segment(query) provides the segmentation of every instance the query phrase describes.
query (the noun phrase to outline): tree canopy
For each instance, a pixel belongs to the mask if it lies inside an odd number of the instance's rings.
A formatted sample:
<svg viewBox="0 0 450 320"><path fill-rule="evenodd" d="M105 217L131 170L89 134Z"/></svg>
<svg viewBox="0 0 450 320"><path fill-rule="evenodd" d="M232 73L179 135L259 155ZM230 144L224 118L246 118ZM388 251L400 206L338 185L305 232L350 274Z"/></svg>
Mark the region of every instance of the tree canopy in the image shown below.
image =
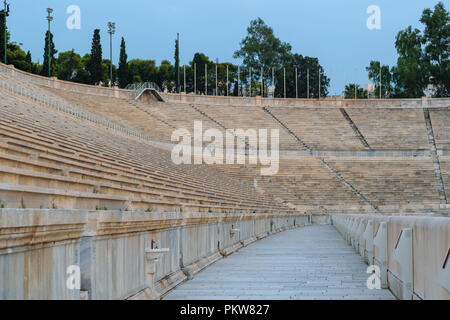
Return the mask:
<svg viewBox="0 0 450 320"><path fill-rule="evenodd" d="M89 78L81 57L79 54L75 53L73 49L71 51L61 52L56 60L58 78L62 80L78 82L85 83L89 82Z"/></svg>
<svg viewBox="0 0 450 320"><path fill-rule="evenodd" d="M423 34L423 39L425 46L423 54L423 58L428 69L429 76L433 77L433 83L436 87L436 95L448 97L450 96L450 66L449 62L450 48L450 14L445 8L443 3L439 2L434 8L434 11L430 9L426 9L424 10L420 20L425 27Z"/></svg>
<svg viewBox="0 0 450 320"><path fill-rule="evenodd" d="M395 45L398 55L397 63L390 70L388 66L381 66L382 80L382 97L387 98L419 98L423 96L428 92L437 97L450 97L450 65L448 61L450 52L450 15L441 1L433 9L425 9L422 14L420 21L424 26L424 32L410 26L398 33L395 39ZM379 91L379 76L381 63L378 61L371 61L367 69L369 77L376 86L377 94Z"/></svg>
<svg viewBox="0 0 450 320"><path fill-rule="evenodd" d="M126 51L126 46L124 38L122 37L121 41L120 52L119 64L118 73L118 83L120 88L124 88L129 84L130 78L128 64L128 57Z"/></svg>
<svg viewBox="0 0 450 320"><path fill-rule="evenodd" d="M102 57L102 47L101 45L100 30L95 28L93 37L92 44L90 59L88 63L87 68L90 78L90 84L98 84L101 82L105 82L106 78L104 78L104 73L102 68L102 64L103 60Z"/></svg>
<svg viewBox="0 0 450 320"><path fill-rule="evenodd" d="M290 44L282 42L281 40L274 35L273 29L266 24L260 17L251 21L250 25L247 29L247 35L240 43L240 49L234 53L234 58L238 58L242 59L244 67L255 69L251 78L258 79L261 75L261 68L263 68L264 73L266 73L273 68L280 69L283 65L284 59L286 55L289 55L292 48Z"/></svg>
<svg viewBox="0 0 450 320"><path fill-rule="evenodd" d="M56 65L55 56L58 51L55 49L55 45L53 41L53 35L50 31L46 31L45 41L44 52L44 60L43 65L41 71L41 75L45 76L49 75L48 69L49 71L49 65L50 63L50 76L55 76L56 74Z"/></svg>
<svg viewBox="0 0 450 320"><path fill-rule="evenodd" d="M5 13L5 9L0 10L0 62L4 62L5 43L8 43L10 39L10 35L8 30L7 28L6 21L5 17L8 17L10 12L9 5L7 5L6 11ZM6 31L6 42L5 39L5 29Z"/></svg>

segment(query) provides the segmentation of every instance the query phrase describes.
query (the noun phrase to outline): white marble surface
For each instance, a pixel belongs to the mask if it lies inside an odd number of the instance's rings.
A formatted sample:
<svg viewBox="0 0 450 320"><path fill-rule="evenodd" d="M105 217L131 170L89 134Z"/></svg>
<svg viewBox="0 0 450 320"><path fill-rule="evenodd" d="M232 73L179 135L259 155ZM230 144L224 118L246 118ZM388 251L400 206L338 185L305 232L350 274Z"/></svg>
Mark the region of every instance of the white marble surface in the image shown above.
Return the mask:
<svg viewBox="0 0 450 320"><path fill-rule="evenodd" d="M175 300L179 299L196 300L232 299L247 300L256 299L269 300L334 299L396 299L389 290L369 290L365 284L368 276L366 272L367 266L355 252L352 247L348 246L335 229L329 225L316 225L283 232L257 242L216 263L200 273L196 275L194 279L183 284L164 297L168 300Z"/></svg>

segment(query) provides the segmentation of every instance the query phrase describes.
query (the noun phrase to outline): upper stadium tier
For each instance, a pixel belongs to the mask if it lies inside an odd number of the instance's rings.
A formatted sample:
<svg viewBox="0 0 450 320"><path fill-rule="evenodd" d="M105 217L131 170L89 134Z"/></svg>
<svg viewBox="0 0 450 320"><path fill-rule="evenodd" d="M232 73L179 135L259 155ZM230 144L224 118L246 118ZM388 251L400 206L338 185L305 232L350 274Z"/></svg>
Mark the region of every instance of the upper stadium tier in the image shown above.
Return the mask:
<svg viewBox="0 0 450 320"><path fill-rule="evenodd" d="M326 214L331 213L443 214L449 213L450 181L450 99L366 100L351 100L331 99L313 100L210 97L159 93L160 101L150 94L141 94L138 99L134 91L83 85L27 74L10 66L0 65L0 158L0 199L4 208L50 208L105 210L180 210L212 212L291 212ZM194 121L201 121L204 131L212 127L225 135L228 129L279 129L280 167L275 176L260 176L260 165L176 165L171 161L172 133L178 128L194 132Z"/></svg>

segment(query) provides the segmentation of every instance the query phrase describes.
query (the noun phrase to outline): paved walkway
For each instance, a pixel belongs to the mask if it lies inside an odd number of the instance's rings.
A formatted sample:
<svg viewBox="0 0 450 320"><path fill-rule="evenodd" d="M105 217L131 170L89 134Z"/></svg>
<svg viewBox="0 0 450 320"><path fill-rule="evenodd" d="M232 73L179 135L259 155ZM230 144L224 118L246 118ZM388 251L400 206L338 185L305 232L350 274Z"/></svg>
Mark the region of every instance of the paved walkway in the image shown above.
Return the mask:
<svg viewBox="0 0 450 320"><path fill-rule="evenodd" d="M194 279L184 283L166 296L166 300L184 299L189 300L213 300L217 299L232 300L283 300L322 299L395 299L389 290L369 290L366 286L366 281L368 277L366 273L367 266L355 252L353 248L347 245L338 232L331 226L317 225L283 232L258 241L218 262L196 275Z"/></svg>

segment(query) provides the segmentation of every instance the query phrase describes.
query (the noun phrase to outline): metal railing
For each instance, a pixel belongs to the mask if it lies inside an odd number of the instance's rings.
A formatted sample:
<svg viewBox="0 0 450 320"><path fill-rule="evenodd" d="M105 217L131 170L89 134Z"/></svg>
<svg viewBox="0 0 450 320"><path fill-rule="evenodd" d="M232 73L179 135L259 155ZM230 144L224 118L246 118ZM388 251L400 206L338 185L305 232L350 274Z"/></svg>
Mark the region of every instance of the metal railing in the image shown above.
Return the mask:
<svg viewBox="0 0 450 320"><path fill-rule="evenodd" d="M135 91L135 98L139 96L143 91L147 89L151 89L161 92L161 91L158 85L152 82L143 82L145 83L141 83L129 84L126 88L127 90L131 90Z"/></svg>
<svg viewBox="0 0 450 320"><path fill-rule="evenodd" d="M23 86L13 82L11 80L0 77L0 88L4 89L10 92L32 100L36 102L52 108L59 111L93 123L121 133L130 136L147 141L154 142L155 140L146 135L123 126L101 118L82 110L77 107L66 102L53 97L49 97L41 93L38 93Z"/></svg>

